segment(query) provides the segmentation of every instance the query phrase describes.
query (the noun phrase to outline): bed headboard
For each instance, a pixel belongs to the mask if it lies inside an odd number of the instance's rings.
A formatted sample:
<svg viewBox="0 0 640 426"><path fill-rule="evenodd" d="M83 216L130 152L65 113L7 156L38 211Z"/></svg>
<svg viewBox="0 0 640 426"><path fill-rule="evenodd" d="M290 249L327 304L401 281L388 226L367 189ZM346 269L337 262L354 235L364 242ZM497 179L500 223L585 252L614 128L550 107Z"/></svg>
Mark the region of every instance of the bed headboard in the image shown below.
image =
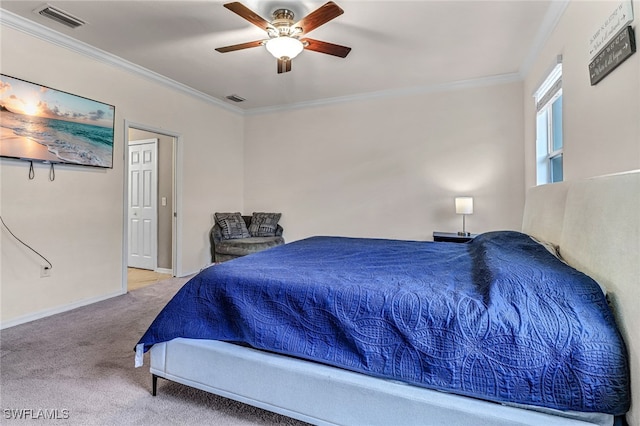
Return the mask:
<svg viewBox="0 0 640 426"><path fill-rule="evenodd" d="M605 288L613 307L617 322L628 348L631 372L632 400L631 409L627 415L629 425L640 425L640 169L632 172L534 187L528 190L523 218L523 232L542 240L551 242L558 246L560 254L569 264L593 278Z"/></svg>

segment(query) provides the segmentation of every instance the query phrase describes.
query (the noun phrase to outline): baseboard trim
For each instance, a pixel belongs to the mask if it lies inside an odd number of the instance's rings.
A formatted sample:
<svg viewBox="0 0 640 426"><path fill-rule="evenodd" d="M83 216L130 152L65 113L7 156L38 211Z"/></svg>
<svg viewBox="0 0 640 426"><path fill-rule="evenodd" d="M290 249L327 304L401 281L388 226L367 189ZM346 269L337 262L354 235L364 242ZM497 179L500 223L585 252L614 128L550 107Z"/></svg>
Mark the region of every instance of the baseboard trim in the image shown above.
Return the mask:
<svg viewBox="0 0 640 426"><path fill-rule="evenodd" d="M163 274L169 274L173 275L173 271L172 269L164 268L157 268L156 267L155 272Z"/></svg>
<svg viewBox="0 0 640 426"><path fill-rule="evenodd" d="M125 294L126 293L121 291L119 292L112 293L105 295L82 300L66 305L56 307L18 317L18 318L0 322L0 330L9 328L36 320L72 310L81 307L85 306Z"/></svg>

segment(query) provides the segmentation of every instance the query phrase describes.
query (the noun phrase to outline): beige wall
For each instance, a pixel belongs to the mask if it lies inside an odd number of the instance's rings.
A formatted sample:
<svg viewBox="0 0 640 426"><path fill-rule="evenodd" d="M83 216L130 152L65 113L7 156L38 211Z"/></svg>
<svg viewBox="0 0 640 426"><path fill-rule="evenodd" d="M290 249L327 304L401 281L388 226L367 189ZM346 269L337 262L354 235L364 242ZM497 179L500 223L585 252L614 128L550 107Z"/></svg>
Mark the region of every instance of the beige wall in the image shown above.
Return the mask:
<svg viewBox="0 0 640 426"><path fill-rule="evenodd" d="M599 25L604 22L617 3L609 1L571 1L558 25L539 55L525 81L524 89L525 103L525 145L526 183L527 187L535 185L535 107L532 95L546 76L559 54L563 56L563 115L564 137L564 180L572 180L640 168L640 54L634 54L595 86L591 86L588 72L589 56L589 40ZM635 19L632 26L636 27L640 21L640 2L634 2Z"/></svg>
<svg viewBox="0 0 640 426"><path fill-rule="evenodd" d="M338 235L430 240L434 230L455 232L461 229L462 218L454 213L454 195L473 195L476 211L467 219L467 229L472 232L520 228L524 197L522 83L509 83L485 87L383 99L368 100L246 117L245 124L245 211L280 211L287 242L313 235Z"/></svg>
<svg viewBox="0 0 640 426"><path fill-rule="evenodd" d="M61 166L56 167L56 180L49 182L47 166L36 164L34 181L28 179L28 163L5 159L0 160L1 193L0 206L2 217L15 234L51 260L54 266L50 278L40 278L40 264L44 262L20 245L4 229L1 234L1 319L3 327L118 294L122 291L123 250L124 152L124 119L181 134L180 154L186 167L182 170L181 211L182 262L179 266L179 275L196 272L210 261L208 231L211 226L211 213L220 208L241 210L243 185L242 158L243 118L239 115L114 67L12 29L1 26L1 64L3 73L111 104L116 106L116 133L113 169Z"/></svg>
<svg viewBox="0 0 640 426"><path fill-rule="evenodd" d="M526 170L525 181L528 187L535 185L535 111L532 95L549 70L558 54L563 55L563 85L564 175L565 181L636 169L640 169L640 55L635 53L596 85L591 87L588 70L589 59L588 42L597 27L605 21L617 3L609 1L571 1L558 25L535 62L524 83L525 105L525 150ZM640 425L640 377L633 376L638 370L638 366L632 366L632 407L626 418L630 425ZM630 333L623 335L633 359L637 359L640 352L640 342L632 339ZM636 31L636 44L638 41L638 25L640 21L640 2L633 1L635 18L632 24ZM640 285L637 281L632 285Z"/></svg>

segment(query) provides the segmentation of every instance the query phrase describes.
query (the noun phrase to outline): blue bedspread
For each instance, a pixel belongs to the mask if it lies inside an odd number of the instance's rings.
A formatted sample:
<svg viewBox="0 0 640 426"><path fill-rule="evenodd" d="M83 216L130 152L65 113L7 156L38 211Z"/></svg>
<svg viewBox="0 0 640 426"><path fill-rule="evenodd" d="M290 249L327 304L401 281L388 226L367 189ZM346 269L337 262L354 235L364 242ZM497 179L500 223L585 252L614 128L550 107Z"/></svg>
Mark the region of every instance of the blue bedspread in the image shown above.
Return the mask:
<svg viewBox="0 0 640 426"><path fill-rule="evenodd" d="M465 244L329 237L313 237L207 268L189 281L163 309L140 341L147 351L153 344L181 337L243 342L257 348L288 354L376 376L396 379L420 386L500 402L522 403L565 410L622 414L630 407L630 383L626 350L604 296L597 283L561 262L528 236L512 231L486 233Z"/></svg>

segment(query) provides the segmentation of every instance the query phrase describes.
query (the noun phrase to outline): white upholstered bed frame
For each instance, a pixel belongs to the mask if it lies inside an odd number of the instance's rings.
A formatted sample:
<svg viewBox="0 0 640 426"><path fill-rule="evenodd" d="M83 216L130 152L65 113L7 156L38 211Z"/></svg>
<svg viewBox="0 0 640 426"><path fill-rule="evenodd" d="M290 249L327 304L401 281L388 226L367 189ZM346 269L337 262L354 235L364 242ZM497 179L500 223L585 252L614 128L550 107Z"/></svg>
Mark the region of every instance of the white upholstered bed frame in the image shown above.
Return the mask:
<svg viewBox="0 0 640 426"><path fill-rule="evenodd" d="M449 426L480 424L503 425L555 425L612 424L612 416L602 415L582 416L578 419L493 403L375 378L332 367L217 341L186 339L177 339L152 346L150 371L153 375L153 393L156 394L157 376L315 424L374 425L418 425L445 424ZM640 426L640 170L627 173L531 188L527 193L522 231L535 237L556 244L565 260L577 269L587 273L605 288L614 307L616 317L629 351L632 387L632 407L626 418L630 425Z"/></svg>

